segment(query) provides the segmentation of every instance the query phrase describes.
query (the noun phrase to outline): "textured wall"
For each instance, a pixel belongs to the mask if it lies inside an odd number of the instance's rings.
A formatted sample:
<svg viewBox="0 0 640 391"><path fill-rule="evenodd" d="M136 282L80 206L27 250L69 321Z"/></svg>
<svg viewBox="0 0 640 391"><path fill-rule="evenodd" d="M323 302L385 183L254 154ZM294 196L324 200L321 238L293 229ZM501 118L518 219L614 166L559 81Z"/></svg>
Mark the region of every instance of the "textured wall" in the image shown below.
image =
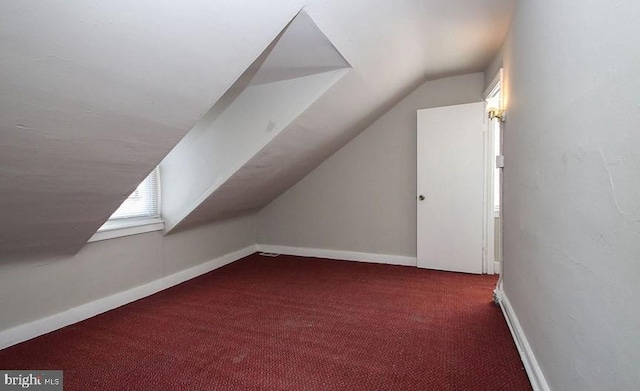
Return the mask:
<svg viewBox="0 0 640 391"><path fill-rule="evenodd" d="M565 391L640 390L640 303L640 154L640 47L637 42L640 35L640 3L630 0L607 2L569 0L565 1L522 1L517 4L505 55L508 113L505 131L504 234L504 289L552 389Z"/></svg>
<svg viewBox="0 0 640 391"><path fill-rule="evenodd" d="M356 138L324 162L320 166L261 211L258 220L258 242L262 244L279 245L407 256L416 256L416 109L476 102L482 100L483 74L477 73L426 82L380 118Z"/></svg>

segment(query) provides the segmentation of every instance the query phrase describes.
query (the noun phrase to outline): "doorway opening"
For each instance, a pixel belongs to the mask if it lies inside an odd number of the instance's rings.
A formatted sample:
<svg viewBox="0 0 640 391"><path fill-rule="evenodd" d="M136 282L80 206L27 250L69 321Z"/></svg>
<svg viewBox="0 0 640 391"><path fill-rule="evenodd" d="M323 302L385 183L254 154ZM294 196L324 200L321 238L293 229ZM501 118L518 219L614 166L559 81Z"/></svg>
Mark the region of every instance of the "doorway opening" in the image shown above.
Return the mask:
<svg viewBox="0 0 640 391"><path fill-rule="evenodd" d="M503 111L501 111L502 88L501 73L483 96L489 101L417 110L417 266L422 268L480 274L495 274L501 272L501 224L502 182L501 178L502 156L502 125ZM486 110L492 107L496 110Z"/></svg>
<svg viewBox="0 0 640 391"><path fill-rule="evenodd" d="M504 158L502 152L502 116L491 115L490 110L503 107L502 68L487 89L484 94L487 110L487 128L485 132L485 207L484 241L483 272L489 274L501 274L502 265L502 170L504 163Z"/></svg>

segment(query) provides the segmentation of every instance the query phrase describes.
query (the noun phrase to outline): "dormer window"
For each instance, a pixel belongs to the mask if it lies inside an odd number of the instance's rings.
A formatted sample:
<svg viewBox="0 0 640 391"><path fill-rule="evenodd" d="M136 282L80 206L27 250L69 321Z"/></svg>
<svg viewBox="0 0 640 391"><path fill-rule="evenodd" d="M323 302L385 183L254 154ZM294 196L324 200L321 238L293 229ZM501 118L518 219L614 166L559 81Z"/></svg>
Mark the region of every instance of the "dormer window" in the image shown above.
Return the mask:
<svg viewBox="0 0 640 391"><path fill-rule="evenodd" d="M156 167L138 186L134 191L113 214L109 219L109 221L115 220L137 218L160 218L160 205L159 200L160 196L159 187L159 169Z"/></svg>
<svg viewBox="0 0 640 391"><path fill-rule="evenodd" d="M157 166L141 184L135 189L112 215L109 219L88 241L92 242L160 230L164 230L164 224L161 218L160 203L160 178L159 169Z"/></svg>

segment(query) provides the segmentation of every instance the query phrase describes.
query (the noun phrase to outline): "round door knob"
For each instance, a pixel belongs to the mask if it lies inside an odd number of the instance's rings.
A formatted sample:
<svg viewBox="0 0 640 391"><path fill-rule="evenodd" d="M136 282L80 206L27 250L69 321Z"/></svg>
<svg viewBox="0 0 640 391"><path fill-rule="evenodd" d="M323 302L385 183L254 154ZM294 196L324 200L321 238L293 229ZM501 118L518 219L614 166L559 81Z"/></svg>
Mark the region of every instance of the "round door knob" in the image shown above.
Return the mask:
<svg viewBox="0 0 640 391"><path fill-rule="evenodd" d="M423 201L425 198L425 196L423 195L419 195L418 199L421 201Z"/></svg>

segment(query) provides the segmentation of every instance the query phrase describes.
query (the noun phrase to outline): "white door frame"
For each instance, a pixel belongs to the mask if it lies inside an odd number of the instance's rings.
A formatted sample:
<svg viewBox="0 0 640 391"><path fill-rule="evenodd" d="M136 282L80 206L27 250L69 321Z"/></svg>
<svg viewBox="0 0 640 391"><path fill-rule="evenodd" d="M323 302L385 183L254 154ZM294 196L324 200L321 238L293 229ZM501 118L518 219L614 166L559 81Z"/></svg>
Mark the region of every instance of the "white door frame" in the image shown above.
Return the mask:
<svg viewBox="0 0 640 391"><path fill-rule="evenodd" d="M484 222L483 227L483 273L488 274L496 274L497 272L495 265L496 261L495 247L496 243L495 230L495 222L496 214L494 210L494 171L496 166L494 146L495 144L493 127L494 123L498 119L489 119L487 114L485 117L486 126L484 136L484 209L483 218ZM486 104L486 100L495 90L498 87L502 88L502 68L500 70L484 92L483 96Z"/></svg>

